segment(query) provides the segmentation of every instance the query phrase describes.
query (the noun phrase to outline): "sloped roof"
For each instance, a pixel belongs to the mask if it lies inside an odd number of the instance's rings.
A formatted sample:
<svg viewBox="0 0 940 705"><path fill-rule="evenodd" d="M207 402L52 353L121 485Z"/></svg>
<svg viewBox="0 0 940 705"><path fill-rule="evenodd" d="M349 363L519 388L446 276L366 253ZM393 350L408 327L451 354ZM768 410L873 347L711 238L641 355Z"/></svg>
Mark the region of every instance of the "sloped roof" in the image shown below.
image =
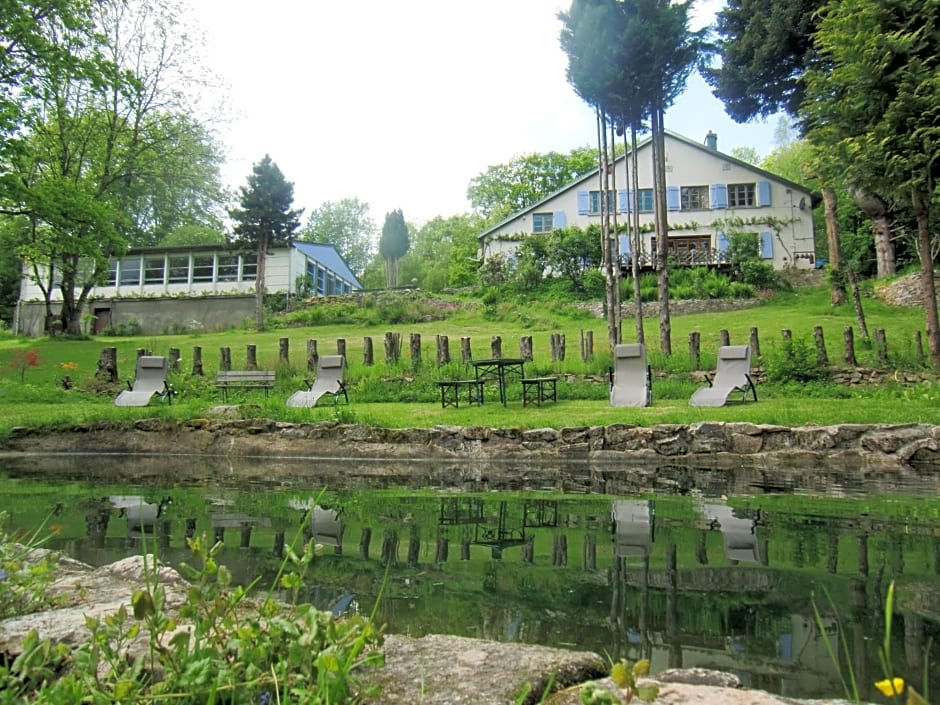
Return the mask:
<svg viewBox="0 0 940 705"><path fill-rule="evenodd" d="M362 288L362 284L349 267L334 245L328 244L292 241L291 245L306 256L320 263L325 267L331 270L353 284L357 288Z"/></svg>
<svg viewBox="0 0 940 705"><path fill-rule="evenodd" d="M771 179L788 187L810 193L809 189L778 175L709 147L705 145L665 129L666 136L700 150L712 156L719 156L722 160L736 164L766 178ZM478 239L482 239L512 221L539 208L545 203L559 195L597 177L601 168L597 167L573 180L564 186L531 205L512 214L478 235ZM637 152L645 148L651 141L651 136L647 136L637 143ZM615 165L625 158L626 154L619 154L614 161ZM813 196L813 205L817 205L817 198Z"/></svg>

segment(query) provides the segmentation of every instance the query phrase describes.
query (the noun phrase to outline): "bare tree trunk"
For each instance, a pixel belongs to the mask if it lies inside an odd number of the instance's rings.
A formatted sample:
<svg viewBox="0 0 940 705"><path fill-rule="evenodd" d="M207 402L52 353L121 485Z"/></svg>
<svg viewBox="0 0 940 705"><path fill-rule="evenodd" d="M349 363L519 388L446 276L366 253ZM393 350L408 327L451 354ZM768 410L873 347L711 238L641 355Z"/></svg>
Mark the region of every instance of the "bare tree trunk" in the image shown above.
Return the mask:
<svg viewBox="0 0 940 705"><path fill-rule="evenodd" d="M611 260L609 207L608 203L609 179L609 169L610 165L607 145L606 118L597 110L598 149L599 155L599 181L601 222L602 267L605 277L605 304L609 342L611 349L617 344L618 330L616 320L613 264Z"/></svg>
<svg viewBox="0 0 940 705"><path fill-rule="evenodd" d="M912 202L918 230L918 250L921 266L920 280L925 309L927 332L931 361L934 368L940 368L940 322L938 322L938 313L930 237L928 206L923 193L918 185L913 185L912 190Z"/></svg>
<svg viewBox="0 0 940 705"><path fill-rule="evenodd" d="M662 354L671 355L671 327L669 307L669 278L667 265L668 249L668 228L665 185L665 149L663 115L661 106L658 101L652 112L652 133L654 192L654 216L657 241L657 268L660 334L660 345Z"/></svg>
<svg viewBox="0 0 940 705"><path fill-rule="evenodd" d="M837 198L835 192L829 187L822 188L825 210L825 217L829 254L829 264L831 280L831 291L830 302L832 306L838 306L846 303L846 292L841 261L840 233L837 215Z"/></svg>
<svg viewBox="0 0 940 705"><path fill-rule="evenodd" d="M621 342L622 327L621 292L621 262L619 242L619 234L617 218L617 207L618 203L616 173L616 133L615 126L611 122L610 133L610 189L607 201L611 220L611 230L609 239L610 255L613 266L613 292L614 324L616 329L615 344Z"/></svg>
<svg viewBox="0 0 940 705"><path fill-rule="evenodd" d="M255 288L255 305L256 327L259 332L264 330L264 295L265 287L264 283L265 279L265 269L267 249L267 237L263 236L259 243L257 268Z"/></svg>
<svg viewBox="0 0 940 705"><path fill-rule="evenodd" d="M645 343L644 327L641 294L639 259L641 255L642 243L640 228L639 205L639 190L637 148L637 130L635 122L631 126L631 156L633 191L631 202L629 207L632 212L632 252L631 269L633 280L634 314L635 319L636 343Z"/></svg>

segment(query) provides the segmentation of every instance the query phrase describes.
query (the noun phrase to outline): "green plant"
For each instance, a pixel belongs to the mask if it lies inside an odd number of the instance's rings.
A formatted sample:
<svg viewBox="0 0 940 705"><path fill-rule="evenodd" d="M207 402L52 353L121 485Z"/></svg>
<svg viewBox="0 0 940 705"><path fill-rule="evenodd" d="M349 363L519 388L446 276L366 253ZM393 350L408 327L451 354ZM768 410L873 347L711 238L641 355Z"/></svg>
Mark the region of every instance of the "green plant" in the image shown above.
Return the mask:
<svg viewBox="0 0 940 705"><path fill-rule="evenodd" d="M28 350L18 350L14 351L8 363L8 367L18 371L20 375L20 383L25 382L25 374L27 369L33 367L39 367L42 362L41 356L38 349L32 349Z"/></svg>

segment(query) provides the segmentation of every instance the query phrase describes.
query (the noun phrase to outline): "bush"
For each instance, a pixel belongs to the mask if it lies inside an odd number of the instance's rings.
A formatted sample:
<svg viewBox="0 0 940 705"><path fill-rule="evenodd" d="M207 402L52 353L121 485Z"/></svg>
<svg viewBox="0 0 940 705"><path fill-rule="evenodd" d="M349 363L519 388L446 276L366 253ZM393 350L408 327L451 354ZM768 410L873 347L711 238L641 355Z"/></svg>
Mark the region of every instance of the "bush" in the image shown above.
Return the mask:
<svg viewBox="0 0 940 705"><path fill-rule="evenodd" d="M810 382L824 380L829 376L826 369L818 364L815 346L810 344L805 337L783 340L779 348L772 349L769 355L764 355L763 360L767 375L768 381L780 383L791 382Z"/></svg>

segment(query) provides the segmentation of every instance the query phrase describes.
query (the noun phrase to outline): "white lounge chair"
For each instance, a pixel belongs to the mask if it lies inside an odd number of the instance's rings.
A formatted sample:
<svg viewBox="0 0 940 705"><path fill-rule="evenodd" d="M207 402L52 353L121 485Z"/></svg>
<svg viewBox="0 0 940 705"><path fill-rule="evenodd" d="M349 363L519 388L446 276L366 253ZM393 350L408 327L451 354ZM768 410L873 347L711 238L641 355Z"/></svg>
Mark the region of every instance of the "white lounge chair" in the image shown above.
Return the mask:
<svg viewBox="0 0 940 705"><path fill-rule="evenodd" d="M762 559L759 539L756 533L756 522L753 518L736 516L733 508L727 505L715 504L705 504L703 508L704 515L713 525L717 525L722 533L725 555L733 563L746 562L761 563Z"/></svg>
<svg viewBox="0 0 940 705"><path fill-rule="evenodd" d="M348 404L348 395L345 385L345 357L341 355L326 355L319 358L317 366L316 378L307 390L300 390L291 395L286 401L287 407L310 407L315 406L318 400L325 395L332 395L335 404L339 395L343 395Z"/></svg>
<svg viewBox="0 0 940 705"><path fill-rule="evenodd" d="M738 391L742 392L742 401L746 401L749 391L753 396L753 400L757 401L756 389L750 376L751 352L749 345L742 346L724 346L719 348L716 373L713 379L706 377L709 386L698 389L690 399L690 405L698 407L716 407L725 405L733 392Z"/></svg>
<svg viewBox="0 0 940 705"><path fill-rule="evenodd" d="M641 343L616 345L614 349L614 366L611 373L610 404L616 407L645 407L651 404L652 397L650 369L647 362L645 345Z"/></svg>
<svg viewBox="0 0 940 705"><path fill-rule="evenodd" d="M167 382L167 359L163 356L139 356L137 360L136 375L133 384L128 381L128 389L121 392L116 398L114 402L116 406L147 406L155 394L171 403L173 391Z"/></svg>
<svg viewBox="0 0 940 705"><path fill-rule="evenodd" d="M644 557L649 555L654 531L654 515L652 503L648 500L618 500L613 502L611 517L614 524L615 540L615 555L619 557L639 556Z"/></svg>

